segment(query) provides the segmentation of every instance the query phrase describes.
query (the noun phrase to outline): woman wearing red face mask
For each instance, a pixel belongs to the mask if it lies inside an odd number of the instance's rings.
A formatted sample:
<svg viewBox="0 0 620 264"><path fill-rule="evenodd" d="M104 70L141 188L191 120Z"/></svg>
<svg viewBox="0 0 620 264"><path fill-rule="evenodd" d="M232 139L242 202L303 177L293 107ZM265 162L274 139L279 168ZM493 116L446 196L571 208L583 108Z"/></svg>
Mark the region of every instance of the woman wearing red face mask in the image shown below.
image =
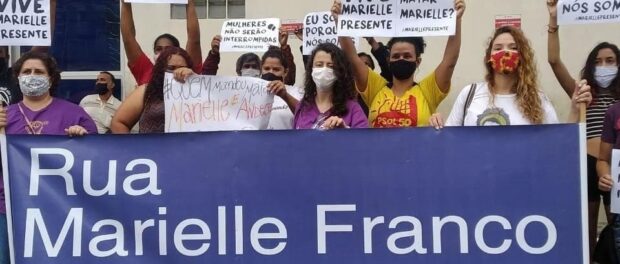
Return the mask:
<svg viewBox="0 0 620 264"><path fill-rule="evenodd" d="M487 70L486 81L467 86L460 93L446 122L446 126L526 125L534 124L549 124L558 123L557 115L550 101L540 90L537 81L537 72L533 50L521 30L513 27L503 27L497 29L487 48L484 62ZM580 88L575 90L573 95L571 111L569 122L576 122L579 115L579 103L589 103L592 97L589 91L590 87L584 84L577 84ZM431 119L431 125L437 128L443 127L443 123L439 115L435 114Z"/></svg>

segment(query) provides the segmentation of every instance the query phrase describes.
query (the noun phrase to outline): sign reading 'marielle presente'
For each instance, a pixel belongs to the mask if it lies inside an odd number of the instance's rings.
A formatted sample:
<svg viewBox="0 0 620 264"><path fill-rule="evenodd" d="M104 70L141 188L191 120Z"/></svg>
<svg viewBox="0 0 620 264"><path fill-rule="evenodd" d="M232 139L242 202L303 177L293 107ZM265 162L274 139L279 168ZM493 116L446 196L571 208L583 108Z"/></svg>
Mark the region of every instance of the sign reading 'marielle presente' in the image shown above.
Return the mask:
<svg viewBox="0 0 620 264"><path fill-rule="evenodd" d="M83 138L40 136L8 136L2 149L11 226L13 263L250 263L587 263L585 220L585 177L580 177L579 127L574 125L487 128L421 129L310 131L221 132L130 136L87 136Z"/></svg>

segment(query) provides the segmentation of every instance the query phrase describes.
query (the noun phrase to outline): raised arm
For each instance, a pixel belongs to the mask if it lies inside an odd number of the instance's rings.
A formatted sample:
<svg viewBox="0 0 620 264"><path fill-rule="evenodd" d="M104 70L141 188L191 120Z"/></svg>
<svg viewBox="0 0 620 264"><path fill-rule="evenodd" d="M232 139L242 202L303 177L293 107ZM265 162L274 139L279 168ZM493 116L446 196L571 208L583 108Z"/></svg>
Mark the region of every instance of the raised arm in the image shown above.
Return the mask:
<svg viewBox="0 0 620 264"><path fill-rule="evenodd" d="M139 86L123 101L121 105L116 112L111 122L111 129L112 133L117 134L128 134L135 125L139 120L143 110L144 104L144 97L146 86Z"/></svg>
<svg viewBox="0 0 620 264"><path fill-rule="evenodd" d="M123 41L125 51L128 61L128 65L133 65L138 59L143 52L141 48L136 39L136 34L132 11L132 7L130 3L123 1L121 9L121 33Z"/></svg>
<svg viewBox="0 0 620 264"><path fill-rule="evenodd" d="M50 3L50 38L53 42L54 31L55 33L56 16L56 12L57 0L51 0ZM47 46L33 46L30 51L47 53L51 47Z"/></svg>
<svg viewBox="0 0 620 264"><path fill-rule="evenodd" d="M202 75L216 75L219 68L220 58L219 47L222 39L220 35L216 35L212 40L211 45L211 49L209 52L207 57L203 63L202 68Z"/></svg>
<svg viewBox="0 0 620 264"><path fill-rule="evenodd" d="M548 61L558 81L569 97L573 95L575 87L575 78L574 80L562 61L560 54L560 50L559 27L557 23L557 4L558 0L548 0L547 4L549 12L548 39Z"/></svg>
<svg viewBox="0 0 620 264"><path fill-rule="evenodd" d="M199 65L202 61L202 57L200 37L200 28L195 6L195 0L188 0L188 4L186 6L187 28L188 41L186 45L186 50L190 56L195 65L192 65L192 69L199 71L201 67L197 68L195 66Z"/></svg>
<svg viewBox="0 0 620 264"><path fill-rule="evenodd" d="M363 92L367 89L368 77L368 66L361 60L357 54L357 51L353 42L351 38L347 37L339 37L339 40L341 48L344 52L347 58L351 63L356 86L359 92ZM331 10L334 17L336 25L338 25L338 17L341 13L342 9L342 4L340 0L335 0Z"/></svg>
<svg viewBox="0 0 620 264"><path fill-rule="evenodd" d="M461 25L462 17L466 8L464 0L455 0L455 8L457 12L456 27L455 35L449 37L446 46L443 58L441 62L435 70L436 80L439 89L444 93L449 92L452 76L459 58L461 43Z"/></svg>
<svg viewBox="0 0 620 264"><path fill-rule="evenodd" d="M288 67L288 71L285 77L284 83L287 85L294 85L296 81L296 67L290 45L288 45L288 40L289 34L281 29L280 30L279 35L279 39L282 53L283 57L286 62Z"/></svg>

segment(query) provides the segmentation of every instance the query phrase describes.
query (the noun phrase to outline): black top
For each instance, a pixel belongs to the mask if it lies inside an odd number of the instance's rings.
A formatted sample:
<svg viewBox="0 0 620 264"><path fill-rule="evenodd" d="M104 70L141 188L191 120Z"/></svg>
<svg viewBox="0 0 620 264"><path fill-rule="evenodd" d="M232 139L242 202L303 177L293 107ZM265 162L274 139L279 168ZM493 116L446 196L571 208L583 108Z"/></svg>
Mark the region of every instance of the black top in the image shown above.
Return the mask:
<svg viewBox="0 0 620 264"><path fill-rule="evenodd" d="M0 103L5 105L10 104L14 104L22 100L22 94L19 88L18 82L17 78L14 77L12 73L12 68L9 68L4 71L0 73Z"/></svg>

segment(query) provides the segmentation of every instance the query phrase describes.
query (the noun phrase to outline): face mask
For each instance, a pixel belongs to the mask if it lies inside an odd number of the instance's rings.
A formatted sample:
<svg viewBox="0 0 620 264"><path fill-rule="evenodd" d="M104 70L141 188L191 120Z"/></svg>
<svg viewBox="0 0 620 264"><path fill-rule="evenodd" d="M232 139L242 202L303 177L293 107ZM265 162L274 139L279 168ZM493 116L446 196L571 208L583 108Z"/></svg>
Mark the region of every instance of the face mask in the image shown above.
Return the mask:
<svg viewBox="0 0 620 264"><path fill-rule="evenodd" d="M260 75L260 71L257 69L250 68L248 69L242 69L241 72L241 76L246 77L251 77L258 78Z"/></svg>
<svg viewBox="0 0 620 264"><path fill-rule="evenodd" d="M327 67L324 67L320 68L313 68L312 73L312 78L316 85L318 91L324 91L331 90L333 87L334 82L335 84L336 78L333 69Z"/></svg>
<svg viewBox="0 0 620 264"><path fill-rule="evenodd" d="M96 91L99 95L103 95L107 93L109 91L108 88L107 84L103 83L98 83L100 84L96 84Z"/></svg>
<svg viewBox="0 0 620 264"><path fill-rule="evenodd" d="M48 76L36 75L24 75L18 77L21 92L26 96L40 96L44 94L49 91L50 87L50 82Z"/></svg>
<svg viewBox="0 0 620 264"><path fill-rule="evenodd" d="M276 74L270 73L266 73L261 76L262 79L266 81L283 81L283 77L279 76L274 75Z"/></svg>
<svg viewBox="0 0 620 264"><path fill-rule="evenodd" d="M505 74L510 74L516 72L518 66L520 62L520 55L517 51L507 50L503 50L492 54L488 62L496 73Z"/></svg>
<svg viewBox="0 0 620 264"><path fill-rule="evenodd" d="M412 79L412 77L415 71L416 71L417 65L415 62L404 60L399 60L390 62L390 70L395 78L398 80L405 80Z"/></svg>
<svg viewBox="0 0 620 264"><path fill-rule="evenodd" d="M597 66L595 69L595 75L594 77L597 84L600 88L607 88L610 86L614 79L616 79L618 72L618 67L616 66Z"/></svg>

